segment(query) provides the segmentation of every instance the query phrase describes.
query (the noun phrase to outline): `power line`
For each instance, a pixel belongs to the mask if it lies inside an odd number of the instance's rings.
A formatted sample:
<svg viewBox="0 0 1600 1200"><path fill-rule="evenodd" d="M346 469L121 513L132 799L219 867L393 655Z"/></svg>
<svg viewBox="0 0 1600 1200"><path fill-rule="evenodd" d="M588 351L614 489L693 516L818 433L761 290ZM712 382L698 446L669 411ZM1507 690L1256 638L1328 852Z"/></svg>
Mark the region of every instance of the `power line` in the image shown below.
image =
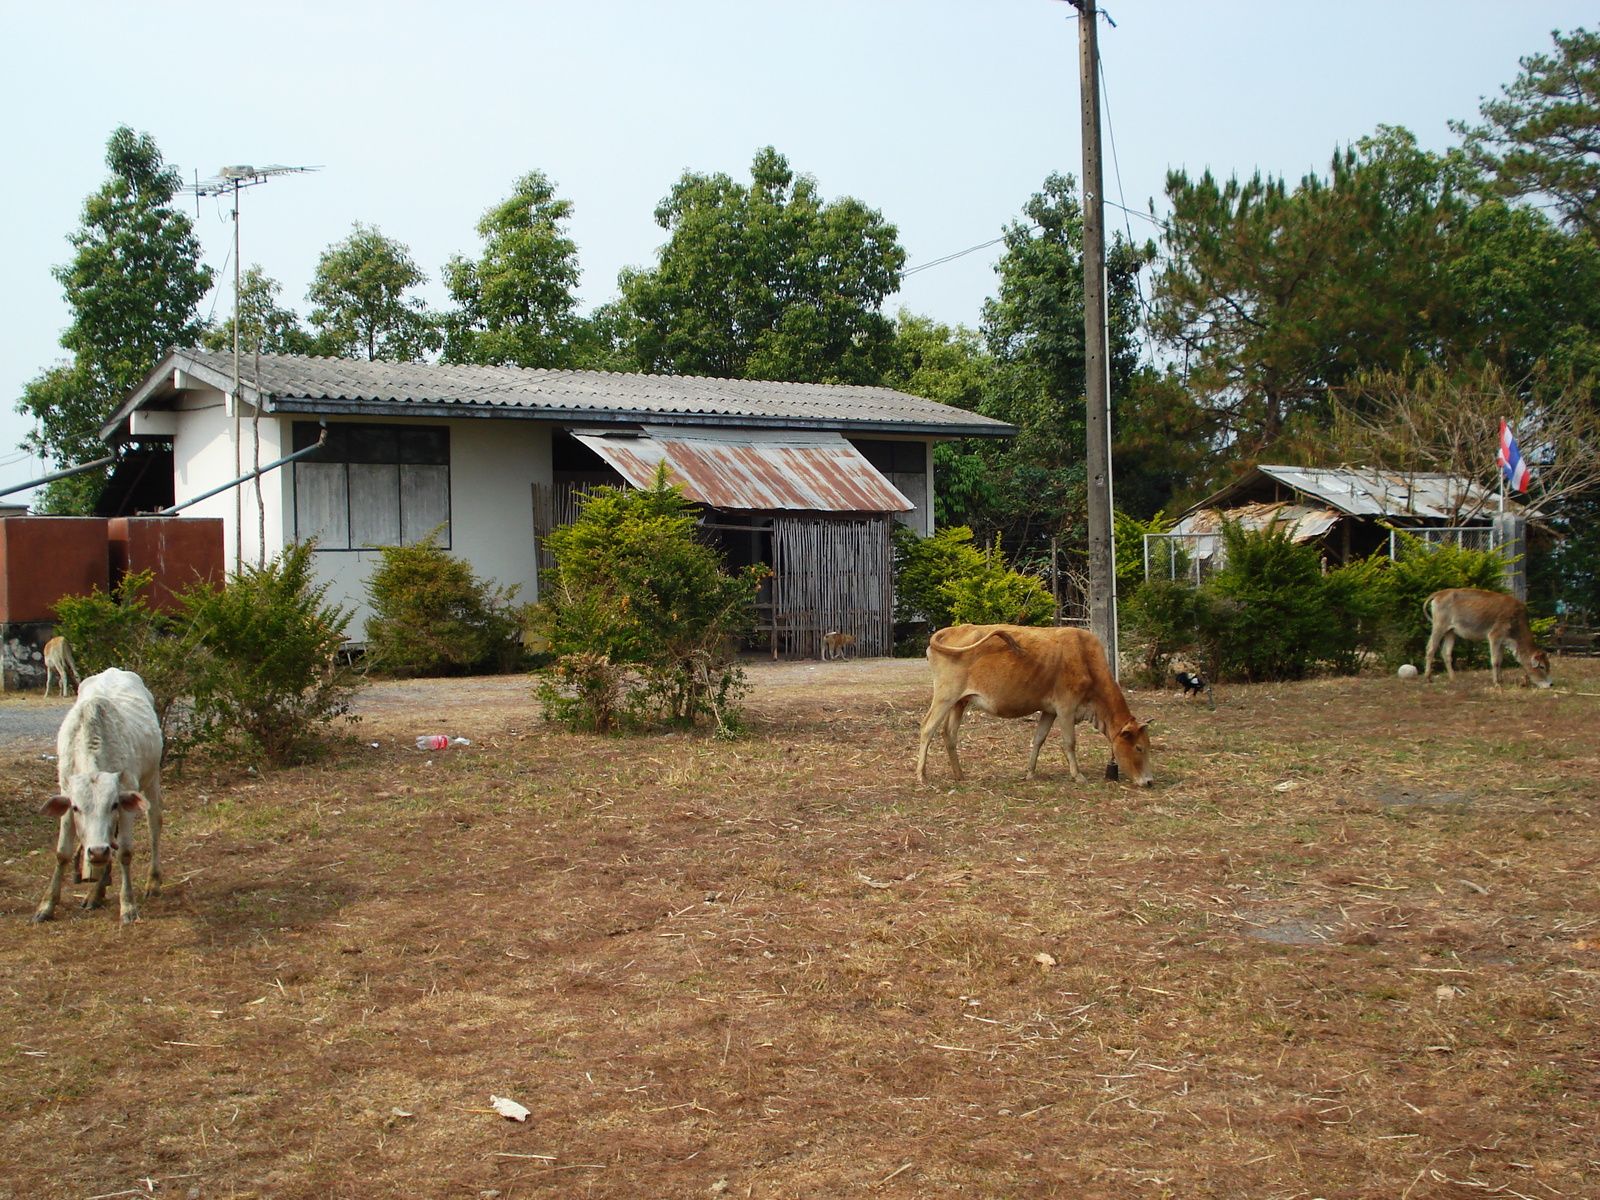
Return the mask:
<svg viewBox="0 0 1600 1200"><path fill-rule="evenodd" d="M1006 239L1002 236L915 266L904 270L901 274L903 278L934 267L946 264L967 255L999 244Z"/></svg>

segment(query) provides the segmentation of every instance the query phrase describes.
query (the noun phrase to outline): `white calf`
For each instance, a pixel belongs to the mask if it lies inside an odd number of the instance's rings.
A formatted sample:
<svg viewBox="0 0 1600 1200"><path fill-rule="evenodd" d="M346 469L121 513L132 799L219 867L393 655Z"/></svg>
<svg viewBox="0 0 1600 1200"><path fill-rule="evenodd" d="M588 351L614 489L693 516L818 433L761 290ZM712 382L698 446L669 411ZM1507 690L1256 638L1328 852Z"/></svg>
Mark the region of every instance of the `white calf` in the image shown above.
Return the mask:
<svg viewBox="0 0 1600 1200"><path fill-rule="evenodd" d="M52 673L59 681L63 698L69 694L67 690L67 679L69 670L75 687L78 682L79 676L71 652L70 645L64 637L56 636L48 640L43 649L43 655L46 671L45 697L49 696Z"/></svg>
<svg viewBox="0 0 1600 1200"><path fill-rule="evenodd" d="M85 907L94 908L103 905L114 857L120 872L121 920L128 923L139 917L131 879L135 814L147 813L152 851L147 894L154 894L160 887L161 780L160 773L163 742L151 695L138 674L113 668L82 680L77 700L62 722L57 741L59 794L47 800L40 811L60 818L54 874L33 919L43 922L53 918L67 864L76 857L75 841L98 877Z"/></svg>

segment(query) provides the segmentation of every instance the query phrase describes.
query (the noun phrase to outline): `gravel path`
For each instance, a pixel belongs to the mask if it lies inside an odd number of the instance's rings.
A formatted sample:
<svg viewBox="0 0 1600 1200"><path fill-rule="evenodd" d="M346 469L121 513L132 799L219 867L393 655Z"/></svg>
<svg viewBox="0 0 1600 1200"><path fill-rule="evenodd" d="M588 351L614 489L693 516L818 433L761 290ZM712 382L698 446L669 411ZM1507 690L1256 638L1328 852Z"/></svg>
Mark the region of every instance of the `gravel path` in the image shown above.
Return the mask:
<svg viewBox="0 0 1600 1200"><path fill-rule="evenodd" d="M471 737L470 717L488 707L499 709L524 708L531 714L536 712L528 676L512 675L445 679L424 679L376 682L362 689L356 699L354 709L376 727L422 733L442 733ZM926 682L927 666L922 659L882 658L823 662L752 659L745 664L754 697L768 688ZM31 693L0 693L0 747L50 751L69 702Z"/></svg>

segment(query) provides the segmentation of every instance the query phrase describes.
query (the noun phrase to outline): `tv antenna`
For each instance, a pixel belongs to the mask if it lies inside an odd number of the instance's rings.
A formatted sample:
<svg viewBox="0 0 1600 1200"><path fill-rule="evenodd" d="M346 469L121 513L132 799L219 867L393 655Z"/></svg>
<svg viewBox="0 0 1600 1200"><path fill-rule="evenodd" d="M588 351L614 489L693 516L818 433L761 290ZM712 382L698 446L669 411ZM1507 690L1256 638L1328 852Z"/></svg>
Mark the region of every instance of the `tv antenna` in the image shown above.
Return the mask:
<svg viewBox="0 0 1600 1200"><path fill-rule="evenodd" d="M278 176L320 170L317 166L290 166L272 164L261 168L245 165L223 166L214 178L204 181L198 179L187 189L195 194L198 208L200 197L232 195L234 286L232 401L234 421L235 477L242 476L242 460L240 412L240 343L242 319L241 309L240 214L239 194L242 189L260 184ZM242 567L242 490L235 489L235 569ZM265 555L265 524L264 501L258 474L256 481L260 541L258 558L263 566ZM256 468L260 466L259 397L254 419Z"/></svg>

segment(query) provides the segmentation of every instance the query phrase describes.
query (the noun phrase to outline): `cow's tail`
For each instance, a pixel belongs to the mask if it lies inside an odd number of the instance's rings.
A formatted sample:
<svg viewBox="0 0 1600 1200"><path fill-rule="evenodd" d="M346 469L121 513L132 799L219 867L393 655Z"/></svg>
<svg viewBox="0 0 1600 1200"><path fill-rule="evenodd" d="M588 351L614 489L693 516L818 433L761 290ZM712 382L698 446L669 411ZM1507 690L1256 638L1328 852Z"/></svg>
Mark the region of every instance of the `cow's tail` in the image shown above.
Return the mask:
<svg viewBox="0 0 1600 1200"><path fill-rule="evenodd" d="M989 632L967 645L953 646L941 643L940 636L947 631L943 630L936 632L930 640L929 649L951 657L961 656L976 649L992 638L998 637L1004 641L1015 654L1022 656L1023 650L1013 635L1005 630L996 629Z"/></svg>
<svg viewBox="0 0 1600 1200"><path fill-rule="evenodd" d="M1422 601L1422 608L1425 616L1431 625L1434 618L1433 611L1434 601L1435 595L1431 594Z"/></svg>

